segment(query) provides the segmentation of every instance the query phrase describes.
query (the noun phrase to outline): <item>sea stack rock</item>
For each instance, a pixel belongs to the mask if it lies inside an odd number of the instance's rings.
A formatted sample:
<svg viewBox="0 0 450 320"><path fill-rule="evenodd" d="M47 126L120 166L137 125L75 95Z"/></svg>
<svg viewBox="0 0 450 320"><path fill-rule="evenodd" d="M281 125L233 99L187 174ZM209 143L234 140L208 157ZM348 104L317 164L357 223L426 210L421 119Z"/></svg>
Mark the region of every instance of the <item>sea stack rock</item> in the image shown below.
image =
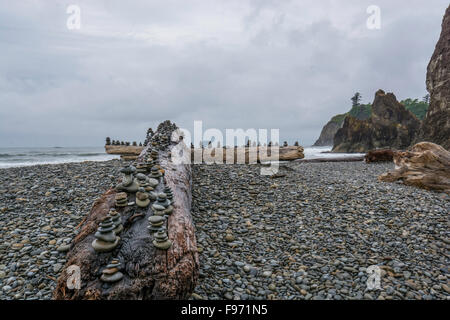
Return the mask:
<svg viewBox="0 0 450 320"><path fill-rule="evenodd" d="M419 131L420 127L420 120L400 103L397 100L393 93L386 93L382 90L377 90L374 101L372 105L372 114L370 118L366 120L359 120L349 115L345 117L343 127L338 130L334 138L333 152L357 152L364 153L370 150L382 148L395 149L405 149L411 145Z"/></svg>
<svg viewBox="0 0 450 320"><path fill-rule="evenodd" d="M450 5L446 11L443 19L441 35L436 45L435 50L428 65L426 81L427 89L430 94L430 104L421 128L421 133L420 140L425 141L432 142L440 145L450 152Z"/></svg>
<svg viewBox="0 0 450 320"><path fill-rule="evenodd" d="M111 217L107 215L103 220L94 236L96 239L92 242L92 246L96 252L107 252L112 250L119 244L120 237L116 236L114 231L115 227L114 223Z"/></svg>
<svg viewBox="0 0 450 320"><path fill-rule="evenodd" d="M113 259L106 267L102 272L101 281L108 283L112 283L120 281L123 277L123 274L119 271L121 267L121 264L118 259Z"/></svg>

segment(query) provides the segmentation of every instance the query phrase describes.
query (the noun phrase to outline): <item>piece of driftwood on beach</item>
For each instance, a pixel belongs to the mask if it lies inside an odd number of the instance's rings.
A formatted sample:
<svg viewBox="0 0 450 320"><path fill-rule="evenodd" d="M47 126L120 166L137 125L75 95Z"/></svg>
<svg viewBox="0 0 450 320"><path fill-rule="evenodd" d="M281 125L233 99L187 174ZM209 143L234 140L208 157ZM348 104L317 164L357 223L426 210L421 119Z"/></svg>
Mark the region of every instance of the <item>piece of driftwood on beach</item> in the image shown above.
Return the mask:
<svg viewBox="0 0 450 320"><path fill-rule="evenodd" d="M410 151L398 151L394 152L394 161L396 168L394 170L379 176L379 180L387 182L394 182L400 180L406 185L416 186L424 189L440 191L450 194L450 152L439 145L428 142L422 142L413 146Z"/></svg>
<svg viewBox="0 0 450 320"><path fill-rule="evenodd" d="M306 163L313 163L332 162L357 162L362 161L364 160L364 156L349 156L347 157L341 157L325 158L305 159L295 160L295 162Z"/></svg>
<svg viewBox="0 0 450 320"><path fill-rule="evenodd" d="M257 162L268 160L271 155L270 151L266 151L265 147L239 147L233 148L234 152L233 163L238 163L238 155L240 152L245 155L245 163L252 162L252 159L256 159ZM121 155L121 159L128 161L133 161L137 159L145 147L127 146L105 145L105 153ZM203 159L203 162L213 162L211 159L215 157L216 152L222 152L223 163L226 163L227 159L227 148L191 148L191 158L193 162L196 156L196 159ZM289 161L304 158L304 149L300 146L283 146L278 148L279 158L280 161Z"/></svg>
<svg viewBox="0 0 450 320"><path fill-rule="evenodd" d="M189 298L195 287L198 277L199 263L193 224L190 211L191 207L191 197L192 178L190 165L176 165L169 160L170 154L168 148L159 152L160 165L165 171L164 179L167 186L171 187L174 195L174 209L167 222L168 237L172 241L172 245L167 251L155 248L152 242L155 236L148 231L148 217L152 215L151 205L146 208L138 208L135 204L116 210L121 213L124 229L120 234L120 243L112 252L100 253L94 251L91 244L100 221L106 216L110 209L114 207L116 189L110 189L97 200L81 225L81 230L75 238L67 255L67 262L58 280L53 299L185 299ZM118 282L111 284L103 283L100 279L102 271L112 258L118 258L122 264L123 279ZM80 268L80 289L68 289L67 282L71 277L71 272L67 272L70 266L76 266ZM135 202L135 194L129 194L128 201ZM150 150L147 146L141 153L141 158ZM155 134L163 130L166 123L162 123ZM155 191L161 192L163 187L161 182Z"/></svg>

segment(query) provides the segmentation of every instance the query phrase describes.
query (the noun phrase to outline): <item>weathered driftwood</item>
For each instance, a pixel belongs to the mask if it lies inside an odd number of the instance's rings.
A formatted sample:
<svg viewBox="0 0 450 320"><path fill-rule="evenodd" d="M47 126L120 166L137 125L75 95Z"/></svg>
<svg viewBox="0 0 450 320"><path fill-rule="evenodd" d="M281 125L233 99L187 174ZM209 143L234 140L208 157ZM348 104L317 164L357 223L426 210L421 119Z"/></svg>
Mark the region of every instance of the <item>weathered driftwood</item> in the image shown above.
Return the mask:
<svg viewBox="0 0 450 320"><path fill-rule="evenodd" d="M105 145L105 150L107 154L126 155L134 155L139 156L143 150L145 148L141 146L132 146L112 145Z"/></svg>
<svg viewBox="0 0 450 320"><path fill-rule="evenodd" d="M438 145L428 142L422 142L413 146L410 151L400 151L394 152L394 161L396 169L380 176L378 180L389 182L393 182L398 180L402 180L404 184L419 187L430 190L436 190L450 194L450 152Z"/></svg>
<svg viewBox="0 0 450 320"><path fill-rule="evenodd" d="M191 159L192 163L197 163L197 159L201 159L203 163L216 163L220 161L223 163L228 163L232 164L239 163L252 163L277 160L275 161L290 161L304 158L303 147L299 146L287 146L285 147L273 147L272 149L269 147L256 147L216 148L197 148L191 149ZM232 150L233 155L228 155L227 150L228 152Z"/></svg>
<svg viewBox="0 0 450 320"><path fill-rule="evenodd" d="M390 149L382 149L378 150L371 150L366 154L364 158L366 163L379 162L389 162L393 161L394 151Z"/></svg>
<svg viewBox="0 0 450 320"><path fill-rule="evenodd" d="M268 160L271 155L270 151L266 151L265 147L239 147L234 149L233 147L234 153L233 163L237 163L238 159L237 153L242 152L245 154L245 163L249 163L252 159L256 159L257 162ZM121 155L121 159L128 161L137 159L145 147L127 146L105 145L106 154L117 154ZM223 163L226 163L227 157L227 148L216 149L218 148L196 148L191 150L191 158L193 162L196 153L198 159L203 159L204 162L215 162L211 159L215 158L216 153L222 152ZM283 146L278 147L279 157L279 161L289 161L304 158L303 147L299 146Z"/></svg>
<svg viewBox="0 0 450 320"><path fill-rule="evenodd" d="M364 160L364 156L349 156L347 157L341 157L325 158L305 159L295 160L296 162L305 163L314 163L333 162L357 162L362 161Z"/></svg>
<svg viewBox="0 0 450 320"><path fill-rule="evenodd" d="M168 235L173 244L167 251L156 249L152 243L154 236L148 232L148 217L152 215L151 204L147 209L139 208L135 205L116 209L121 213L124 229L120 234L121 239L119 245L111 252L101 253L95 252L91 245L100 221L114 205L116 191L112 189L103 194L94 204L91 210L82 223L80 232L75 238L67 255L67 262L59 278L54 294L54 299L185 299L189 297L195 287L198 276L199 263L193 224L190 212L191 204L191 188L192 184L191 169L189 165L175 165L170 161L168 149L159 152L160 165L165 171L164 181L172 188L174 196L174 209L167 222ZM101 272L113 257L119 258L122 264L123 279L113 284L106 284L100 281ZM70 265L75 265L81 268L81 289L68 289L67 284L68 275L67 269ZM135 194L129 194L128 202L135 201ZM161 182L155 191L163 191ZM148 147L142 151L141 158L147 153Z"/></svg>

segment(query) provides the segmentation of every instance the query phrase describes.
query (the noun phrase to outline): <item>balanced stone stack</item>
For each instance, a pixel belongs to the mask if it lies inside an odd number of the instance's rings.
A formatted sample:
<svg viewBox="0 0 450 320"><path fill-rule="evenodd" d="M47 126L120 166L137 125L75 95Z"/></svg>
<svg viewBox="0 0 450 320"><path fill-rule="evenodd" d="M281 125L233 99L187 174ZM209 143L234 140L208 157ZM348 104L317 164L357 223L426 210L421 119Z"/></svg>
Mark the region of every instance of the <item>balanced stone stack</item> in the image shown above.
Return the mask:
<svg viewBox="0 0 450 320"><path fill-rule="evenodd" d="M147 173L147 167L146 163L139 163L136 165L136 169L137 173L145 173L143 174Z"/></svg>
<svg viewBox="0 0 450 320"><path fill-rule="evenodd" d="M92 246L96 252L107 252L113 250L118 244L120 239L114 231L115 227L114 223L111 217L107 215L102 221L97 231L94 235L96 239L92 242Z"/></svg>
<svg viewBox="0 0 450 320"><path fill-rule="evenodd" d="M134 173L136 172L136 168L132 166L130 166L124 168L119 171L124 174L124 177L121 183L116 186L117 191L125 191L130 193L134 193L138 191L138 186L137 179L134 178Z"/></svg>
<svg viewBox="0 0 450 320"><path fill-rule="evenodd" d="M155 179L159 179L162 175L162 174L159 169L158 167L154 166L153 166L151 170L150 177Z"/></svg>
<svg viewBox="0 0 450 320"><path fill-rule="evenodd" d="M122 192L115 194L115 206L118 207L126 207L128 204L127 193L123 192Z"/></svg>
<svg viewBox="0 0 450 320"><path fill-rule="evenodd" d="M155 247L162 250L166 250L170 248L172 244L172 243L168 238L167 233L164 231L166 230L159 230L155 235L155 240L153 240L153 243Z"/></svg>
<svg viewBox="0 0 450 320"><path fill-rule="evenodd" d="M102 275L100 279L104 282L108 283L112 283L120 281L123 277L123 275L120 271L121 264L119 260L117 259L113 259L106 267L102 272Z"/></svg>
<svg viewBox="0 0 450 320"><path fill-rule="evenodd" d="M146 175L142 173L138 173L136 176L138 183L139 187L144 189L146 192L153 191L157 184L155 186L153 182L151 186L149 179Z"/></svg>
<svg viewBox="0 0 450 320"><path fill-rule="evenodd" d="M157 201L152 205L152 209L156 211L157 211L159 216L160 214L164 215L170 215L173 211L173 206L172 206L170 201L167 199L167 195L164 193L159 193L157 197ZM157 214L156 212L154 213Z"/></svg>
<svg viewBox="0 0 450 320"><path fill-rule="evenodd" d="M167 196L167 198L172 204L173 202L173 194L172 190L169 186L165 186L164 191L164 192Z"/></svg>
<svg viewBox="0 0 450 320"><path fill-rule="evenodd" d="M116 235L120 233L123 229L122 220L120 214L115 209L111 209L109 213L110 216L114 224L114 231Z"/></svg>
<svg viewBox="0 0 450 320"><path fill-rule="evenodd" d="M146 193L144 188L142 186L136 194L136 205L142 208L146 208L150 203L149 195Z"/></svg>
<svg viewBox="0 0 450 320"><path fill-rule="evenodd" d="M148 228L151 233L154 233L160 231L163 227L164 224L166 220L165 217L156 215L155 215L148 217L148 221L150 224L148 227Z"/></svg>

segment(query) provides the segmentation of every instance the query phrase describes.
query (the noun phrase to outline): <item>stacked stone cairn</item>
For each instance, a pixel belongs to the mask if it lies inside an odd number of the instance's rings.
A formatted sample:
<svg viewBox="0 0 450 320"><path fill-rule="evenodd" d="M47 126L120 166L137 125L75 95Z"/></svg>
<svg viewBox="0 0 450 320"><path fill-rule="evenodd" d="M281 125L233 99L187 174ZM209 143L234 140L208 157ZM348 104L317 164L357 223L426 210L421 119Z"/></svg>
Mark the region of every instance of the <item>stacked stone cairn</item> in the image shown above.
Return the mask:
<svg viewBox="0 0 450 320"><path fill-rule="evenodd" d="M142 208L146 208L150 203L149 195L145 190L143 187L140 187L138 192L136 194L136 205Z"/></svg>
<svg viewBox="0 0 450 320"><path fill-rule="evenodd" d="M115 227L116 227L111 217L112 216L106 216L101 222L97 231L94 235L96 239L92 242L92 246L96 252L108 252L114 249L118 244L120 239L114 231Z"/></svg>
<svg viewBox="0 0 450 320"><path fill-rule="evenodd" d="M128 166L120 170L120 171L124 176L122 182L115 187L119 191L125 191L130 193L134 193L137 192L139 187L137 181L138 180L134 178L135 171L136 173L136 168L132 166Z"/></svg>
<svg viewBox="0 0 450 320"><path fill-rule="evenodd" d="M160 231L164 226L166 219L164 216L154 215L152 217L151 215L148 219L149 224L148 229L151 233L154 233Z"/></svg>
<svg viewBox="0 0 450 320"><path fill-rule="evenodd" d="M111 218L113 222L115 227L114 230L115 234L117 235L121 233L123 229L123 226L121 217L120 213L115 210L116 209L111 209L109 213L109 215Z"/></svg>
<svg viewBox="0 0 450 320"><path fill-rule="evenodd" d="M125 192L120 192L115 195L115 207L126 207L128 204L127 193Z"/></svg>
<svg viewBox="0 0 450 320"><path fill-rule="evenodd" d="M117 259L112 259L111 261L102 272L101 278L100 276L101 281L108 283L112 283L120 281L123 277L123 275L120 271L121 267L121 262Z"/></svg>
<svg viewBox="0 0 450 320"><path fill-rule="evenodd" d="M157 248L162 250L166 250L170 248L172 244L173 243L169 240L166 232L165 229L163 229L156 232L155 236L155 240L153 240L153 245Z"/></svg>

